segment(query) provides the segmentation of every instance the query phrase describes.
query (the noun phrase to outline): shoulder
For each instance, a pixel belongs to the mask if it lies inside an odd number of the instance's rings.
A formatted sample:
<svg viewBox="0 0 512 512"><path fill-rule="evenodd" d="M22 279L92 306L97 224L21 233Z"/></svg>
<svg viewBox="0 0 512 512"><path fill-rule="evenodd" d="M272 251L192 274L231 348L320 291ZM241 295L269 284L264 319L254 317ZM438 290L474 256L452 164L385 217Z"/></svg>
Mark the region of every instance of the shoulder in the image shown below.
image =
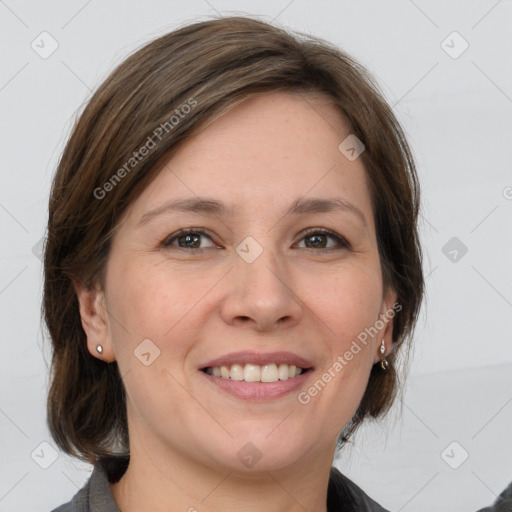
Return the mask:
<svg viewBox="0 0 512 512"><path fill-rule="evenodd" d="M70 501L61 505L55 509L50 512L90 512L89 503L90 477L88 482L76 493Z"/></svg>
<svg viewBox="0 0 512 512"><path fill-rule="evenodd" d="M110 483L118 481L127 468L129 459L126 457L112 457L101 459L94 465L94 469L87 482L73 497L70 501L58 507L50 512L89 512L101 510L103 512L119 512L118 508L111 491Z"/></svg>
<svg viewBox="0 0 512 512"><path fill-rule="evenodd" d="M500 494L492 506L481 509L477 512L510 512L512 509L512 481L507 488Z"/></svg>
<svg viewBox="0 0 512 512"><path fill-rule="evenodd" d="M359 487L353 482L345 476L336 468L332 466L328 485L327 512L389 512L372 499Z"/></svg>

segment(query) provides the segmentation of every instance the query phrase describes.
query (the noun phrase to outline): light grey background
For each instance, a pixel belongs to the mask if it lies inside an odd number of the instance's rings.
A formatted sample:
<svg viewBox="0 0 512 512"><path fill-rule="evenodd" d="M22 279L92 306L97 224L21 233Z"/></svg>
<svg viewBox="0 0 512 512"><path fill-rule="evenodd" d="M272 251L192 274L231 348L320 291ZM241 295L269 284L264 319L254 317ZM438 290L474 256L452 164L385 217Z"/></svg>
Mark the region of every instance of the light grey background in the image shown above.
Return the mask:
<svg viewBox="0 0 512 512"><path fill-rule="evenodd" d="M269 22L322 37L342 47L373 72L409 137L418 165L423 192L422 236L426 254L427 296L418 327L414 354L406 394L387 420L365 427L336 464L382 505L394 511L474 511L490 503L512 478L512 332L512 227L512 0L450 1L403 0L389 1L224 0L166 1L46 1L0 0L1 63L0 68L1 155L0 218L0 324L2 355L0 359L0 511L48 511L71 498L87 479L91 468L56 452L53 463L51 442L45 422L48 351L42 340L40 321L42 267L36 251L45 229L49 185L76 111L117 63L145 42L182 24L219 14L257 14ZM55 52L43 59L40 54L51 49L52 39L59 43Z"/></svg>

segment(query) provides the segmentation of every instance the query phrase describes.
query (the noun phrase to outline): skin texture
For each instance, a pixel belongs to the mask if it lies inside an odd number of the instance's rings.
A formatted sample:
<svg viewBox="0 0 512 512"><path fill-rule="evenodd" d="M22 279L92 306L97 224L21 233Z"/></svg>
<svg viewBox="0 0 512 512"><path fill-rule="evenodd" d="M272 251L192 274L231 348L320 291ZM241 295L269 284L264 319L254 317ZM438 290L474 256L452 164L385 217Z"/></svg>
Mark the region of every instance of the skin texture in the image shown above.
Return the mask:
<svg viewBox="0 0 512 512"><path fill-rule="evenodd" d="M178 510L269 510L325 510L327 484L337 437L354 414L366 388L372 365L381 359L379 349L382 338L386 343L386 355L391 350L392 320L387 320L382 328L306 406L298 402L297 393L307 389L345 353L361 331L373 325L396 301L395 293L384 293L371 203L362 160L349 161L337 148L350 132L329 100L320 95L276 92L250 98L210 124L178 152L123 216L109 255L104 289L76 288L89 352L107 362L117 360L126 387L131 456L129 468L119 483L111 485L114 496L123 512ZM290 351L309 360L314 368L301 388L281 398L256 402L233 397L212 384L198 368L218 356L243 350L258 352ZM237 208L234 217L197 213L166 213L138 226L141 217L170 199L207 196ZM322 198L340 197L361 209L367 225L351 212L284 214L296 198ZM206 228L208 235L188 243L201 249L179 248L179 239L166 249L161 243L181 228ZM133 353L145 338L157 346L161 354L147 367ZM250 235L264 251L250 264L235 249ZM339 245L335 239L322 236L316 246L313 234L304 235L307 228L326 228L347 239L351 247ZM236 454L250 441L261 457L250 469L241 463ZM98 343L104 347L101 355L94 349Z"/></svg>

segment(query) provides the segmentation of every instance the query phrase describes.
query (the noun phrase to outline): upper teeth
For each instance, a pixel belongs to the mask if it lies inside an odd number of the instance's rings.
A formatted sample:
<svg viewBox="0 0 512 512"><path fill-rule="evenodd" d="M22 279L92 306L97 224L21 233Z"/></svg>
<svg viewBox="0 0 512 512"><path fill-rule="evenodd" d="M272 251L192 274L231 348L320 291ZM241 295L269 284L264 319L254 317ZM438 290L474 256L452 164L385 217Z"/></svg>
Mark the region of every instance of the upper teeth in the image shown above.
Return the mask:
<svg viewBox="0 0 512 512"><path fill-rule="evenodd" d="M285 380L299 375L303 372L302 368L286 364L276 364L272 363L263 366L251 364L242 365L238 364L231 365L231 367L225 366L215 367L211 367L206 370L208 374L218 377L240 381L243 380L247 382L276 382L279 380Z"/></svg>

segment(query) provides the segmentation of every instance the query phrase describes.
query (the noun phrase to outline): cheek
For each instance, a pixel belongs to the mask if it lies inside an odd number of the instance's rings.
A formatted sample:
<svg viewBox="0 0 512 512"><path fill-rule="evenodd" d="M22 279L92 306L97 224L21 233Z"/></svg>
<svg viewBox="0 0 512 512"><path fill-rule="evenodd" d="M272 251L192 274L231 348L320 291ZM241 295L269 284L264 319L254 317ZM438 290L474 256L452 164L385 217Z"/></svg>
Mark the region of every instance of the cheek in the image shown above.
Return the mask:
<svg viewBox="0 0 512 512"><path fill-rule="evenodd" d="M192 308L194 296L193 287L187 286L187 281L179 275L174 275L171 280L169 273L164 272L164 265L138 265L134 262L122 267L118 271L113 270L111 274L110 293L110 308L133 336L153 336L160 339Z"/></svg>
<svg viewBox="0 0 512 512"><path fill-rule="evenodd" d="M137 265L132 263L111 268L108 302L111 334L117 360L121 370L125 372L129 370L140 371L141 362L136 355L150 353L149 359L155 358L160 364L170 349L174 357L181 349L179 345L165 346L163 340L170 337L170 332L184 314L182 304L187 302L183 296L187 290L179 283L170 283L162 277L157 267Z"/></svg>
<svg viewBox="0 0 512 512"><path fill-rule="evenodd" d="M121 266L111 270L110 281L109 309L111 319L110 324L116 357L123 379L128 398L127 402L134 415L144 418L153 417L155 422L160 421L167 426L178 426L180 416L178 404L188 398L179 384L183 382L181 367L189 348L189 340L182 334L187 325L186 316L196 301L184 282L175 279L171 280L163 274L162 267L150 265L142 266L134 263Z"/></svg>
<svg viewBox="0 0 512 512"><path fill-rule="evenodd" d="M313 295L312 300L314 304L315 311L329 329L330 337L338 351L342 350L351 344L352 340L356 340L360 334L373 325L378 318L382 297L382 290L378 272L373 272L364 267L355 265L344 269L336 275L324 280L319 287L323 292Z"/></svg>

